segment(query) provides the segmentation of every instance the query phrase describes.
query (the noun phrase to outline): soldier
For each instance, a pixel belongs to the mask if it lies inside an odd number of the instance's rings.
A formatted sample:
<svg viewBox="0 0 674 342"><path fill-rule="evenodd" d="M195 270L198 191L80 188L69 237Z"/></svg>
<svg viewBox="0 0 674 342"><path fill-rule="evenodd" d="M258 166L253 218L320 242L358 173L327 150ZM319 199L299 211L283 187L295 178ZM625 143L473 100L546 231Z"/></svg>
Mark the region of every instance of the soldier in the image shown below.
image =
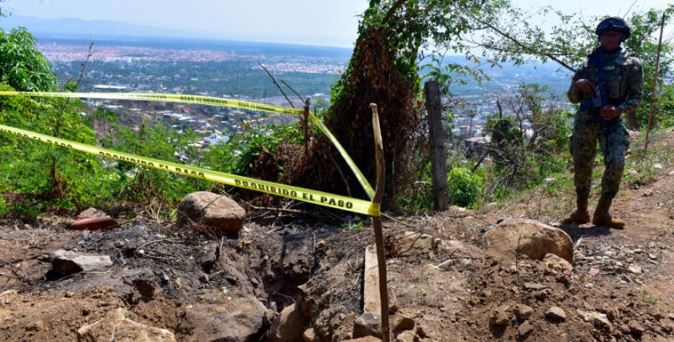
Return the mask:
<svg viewBox="0 0 674 342"><path fill-rule="evenodd" d="M577 198L577 210L563 220L564 224L583 224L589 222L588 199L591 187L592 171L598 140L602 147L605 169L601 184L602 188L600 198L592 218L592 223L597 226L606 226L618 229L624 228L624 222L612 217L609 212L612 201L619 189L625 162L625 154L629 145L628 133L620 117L623 113L632 114L641 101L643 94L643 73L640 61L633 57L627 56L620 46L630 35L630 28L622 18L610 17L600 21L595 31L601 43L588 57L588 61L574 76L567 95L572 103L580 103L580 107L575 116L573 133L569 143L574 162L574 180Z"/></svg>

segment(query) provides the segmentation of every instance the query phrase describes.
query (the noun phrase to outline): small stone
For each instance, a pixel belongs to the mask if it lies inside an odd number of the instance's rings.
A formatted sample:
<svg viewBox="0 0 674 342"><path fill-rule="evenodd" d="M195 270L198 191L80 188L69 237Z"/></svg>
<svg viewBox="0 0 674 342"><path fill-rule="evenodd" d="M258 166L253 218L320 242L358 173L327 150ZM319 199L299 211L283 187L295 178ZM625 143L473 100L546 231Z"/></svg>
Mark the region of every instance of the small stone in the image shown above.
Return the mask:
<svg viewBox="0 0 674 342"><path fill-rule="evenodd" d="M89 208L81 212L77 217L79 219L86 219L96 217L103 217L108 215L104 212L92 207Z"/></svg>
<svg viewBox="0 0 674 342"><path fill-rule="evenodd" d="M533 313L534 311L532 308L526 305L522 304L516 304L514 308L514 312L519 322L520 321L525 321L529 319Z"/></svg>
<svg viewBox="0 0 674 342"><path fill-rule="evenodd" d="M653 190L651 189L647 189L645 192L644 190L643 197L649 197L653 196Z"/></svg>
<svg viewBox="0 0 674 342"><path fill-rule="evenodd" d="M655 163L653 166L653 168L658 169L663 169L663 165L660 163Z"/></svg>
<svg viewBox="0 0 674 342"><path fill-rule="evenodd" d="M380 321L381 321L379 316L371 313L363 313L354 321L353 326L353 331L352 335L354 339L355 338L370 336L380 336Z"/></svg>
<svg viewBox="0 0 674 342"><path fill-rule="evenodd" d="M518 326L518 334L521 338L526 336L533 330L533 326L532 325L529 321L525 321L525 322Z"/></svg>
<svg viewBox="0 0 674 342"><path fill-rule="evenodd" d="M509 324L510 320L510 316L507 311L507 307L502 306L494 310L491 315L489 319L489 323L491 327L497 328L501 328Z"/></svg>
<svg viewBox="0 0 674 342"><path fill-rule="evenodd" d="M87 255L71 251L67 251L62 249L53 253L52 264L52 269L49 271L48 276L58 278L79 272L101 271L113 265L110 257L106 255Z"/></svg>
<svg viewBox="0 0 674 342"><path fill-rule="evenodd" d="M524 283L524 289L529 290L540 290L545 288L545 286L538 283L526 282L528 283Z"/></svg>
<svg viewBox="0 0 674 342"><path fill-rule="evenodd" d="M559 307L555 306L553 306L545 312L545 316L548 320L555 321L565 321L567 317L565 311Z"/></svg>
<svg viewBox="0 0 674 342"><path fill-rule="evenodd" d="M74 296L74 292L70 291L66 291L64 295L66 298L70 298Z"/></svg>
<svg viewBox="0 0 674 342"><path fill-rule="evenodd" d="M668 316L670 320L674 320L674 313L670 313Z"/></svg>
<svg viewBox="0 0 674 342"><path fill-rule="evenodd" d="M657 258L657 256L655 254L649 253L648 256L651 260L656 260Z"/></svg>
<svg viewBox="0 0 674 342"><path fill-rule="evenodd" d="M594 312L585 311L578 309L577 311L580 316L587 322L591 322L597 328L607 332L611 332L611 324L608 319L607 315L602 313L593 311Z"/></svg>
<svg viewBox="0 0 674 342"><path fill-rule="evenodd" d="M415 342L419 341L419 336L418 336L412 331L407 330L403 332L396 336L395 340L393 341L398 342Z"/></svg>
<svg viewBox="0 0 674 342"><path fill-rule="evenodd" d="M316 243L315 248L315 250L317 251L321 251L326 249L327 243L326 244L325 240L320 240Z"/></svg>
<svg viewBox="0 0 674 342"><path fill-rule="evenodd" d="M644 329L637 321L633 320L632 320L628 322L628 326L631 334L636 337L640 337L644 334Z"/></svg>
<svg viewBox="0 0 674 342"><path fill-rule="evenodd" d="M628 269L631 273L636 274L641 274L642 272L642 268L640 266L636 265L630 265Z"/></svg>
<svg viewBox="0 0 674 342"><path fill-rule="evenodd" d="M303 338L304 342L314 342L316 339L316 334L314 329L312 328L308 328L310 329L305 330L303 334Z"/></svg>
<svg viewBox="0 0 674 342"><path fill-rule="evenodd" d="M35 332L39 331L44 330L44 323L41 321L34 321L36 322L29 323L25 328L26 331L35 331Z"/></svg>
<svg viewBox="0 0 674 342"><path fill-rule="evenodd" d="M403 315L396 315L393 322L393 330L394 334L398 334L403 331L409 330L413 330L415 326L415 321L410 317Z"/></svg>

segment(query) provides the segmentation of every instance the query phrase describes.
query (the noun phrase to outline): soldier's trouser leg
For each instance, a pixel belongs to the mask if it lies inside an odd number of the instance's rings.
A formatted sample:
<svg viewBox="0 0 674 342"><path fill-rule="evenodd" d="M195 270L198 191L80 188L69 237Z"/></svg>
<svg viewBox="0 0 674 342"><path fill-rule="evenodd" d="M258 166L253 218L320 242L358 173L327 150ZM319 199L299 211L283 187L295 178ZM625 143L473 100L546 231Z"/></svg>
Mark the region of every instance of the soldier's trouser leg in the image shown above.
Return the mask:
<svg viewBox="0 0 674 342"><path fill-rule="evenodd" d="M601 197L608 200L613 199L618 192L620 185L625 165L625 155L629 145L629 135L622 121L612 125L607 129L606 136L602 135L601 139L605 168L602 180L602 188Z"/></svg>
<svg viewBox="0 0 674 342"><path fill-rule="evenodd" d="M624 222L611 216L609 212L613 199L618 192L625 164L625 154L629 145L629 139L627 131L622 123L620 122L608 127L602 137L602 148L604 157L605 169L602 181L602 192L593 216L592 221L596 226L607 226L612 228L623 229L625 224Z"/></svg>
<svg viewBox="0 0 674 342"><path fill-rule="evenodd" d="M597 137L597 124L588 124L582 114L578 114L574 123L573 135L570 140L570 148L574 162L574 179L576 191L576 210L566 218L562 220L562 224L583 224L590 221L588 210L588 199L591 187L592 169L596 153Z"/></svg>
<svg viewBox="0 0 674 342"><path fill-rule="evenodd" d="M586 123L587 119L585 114L578 114L574 123L573 133L570 142L570 146L574 164L574 183L578 200L583 199L587 200L591 190L592 174L593 165L596 154L596 149L597 143L601 129L600 125L596 123Z"/></svg>

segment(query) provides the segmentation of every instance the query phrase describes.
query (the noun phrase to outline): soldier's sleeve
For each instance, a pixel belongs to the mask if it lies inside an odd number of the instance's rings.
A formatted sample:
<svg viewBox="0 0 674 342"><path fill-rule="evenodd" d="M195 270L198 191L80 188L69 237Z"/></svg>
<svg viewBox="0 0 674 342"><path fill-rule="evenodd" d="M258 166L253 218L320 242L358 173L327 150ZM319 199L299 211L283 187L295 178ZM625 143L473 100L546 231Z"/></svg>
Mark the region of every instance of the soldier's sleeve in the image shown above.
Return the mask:
<svg viewBox="0 0 674 342"><path fill-rule="evenodd" d="M587 68L589 67L585 63L574 75L572 79L571 84L567 92L567 96L571 103L577 103L583 100L582 96L574 87L575 82L580 79L587 78Z"/></svg>
<svg viewBox="0 0 674 342"><path fill-rule="evenodd" d="M643 69L640 61L635 58L631 58L633 62L628 65L627 71L626 69L627 79L626 100L617 107L625 111L632 111L636 109L642 101L643 95Z"/></svg>

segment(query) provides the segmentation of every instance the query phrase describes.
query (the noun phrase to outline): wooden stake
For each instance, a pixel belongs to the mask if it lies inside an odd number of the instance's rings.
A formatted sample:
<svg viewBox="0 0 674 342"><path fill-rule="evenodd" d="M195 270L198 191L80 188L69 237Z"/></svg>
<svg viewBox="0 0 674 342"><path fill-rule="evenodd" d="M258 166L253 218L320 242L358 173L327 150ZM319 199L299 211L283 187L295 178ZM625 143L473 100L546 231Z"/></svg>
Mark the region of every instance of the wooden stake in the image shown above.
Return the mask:
<svg viewBox="0 0 674 342"><path fill-rule="evenodd" d="M425 84L426 108L427 106L429 129L429 141L431 157L432 171L432 182L434 197L434 209L437 211L446 211L449 207L449 194L447 180L447 172L446 163L447 159L444 142L445 139L442 124L442 110L440 84L435 80L430 80Z"/></svg>
<svg viewBox="0 0 674 342"><path fill-rule="evenodd" d="M379 283L379 288L381 303L380 313L381 319L382 342L390 342L389 307L389 302L387 288L386 260L384 252L383 232L381 216L373 216L372 218L377 256L378 263ZM383 139L381 133L377 105L373 103L370 105L372 112L372 118L375 148L376 170L376 185L375 194L372 203L381 204L383 198L385 181L385 164L383 148Z"/></svg>
<svg viewBox="0 0 674 342"><path fill-rule="evenodd" d="M304 148L305 154L308 150L308 118L310 113L311 99L310 97L307 97L305 101L303 119L302 117L301 123L301 127L304 138Z"/></svg>
<svg viewBox="0 0 674 342"><path fill-rule="evenodd" d="M648 124L646 134L644 150L647 152L649 143L650 133L653 127L654 123L654 114L657 98L657 88L660 58L662 45L663 32L665 23L666 15L666 11L663 11L661 22L660 34L656 59L655 71L653 79L652 93L650 106L649 113Z"/></svg>

